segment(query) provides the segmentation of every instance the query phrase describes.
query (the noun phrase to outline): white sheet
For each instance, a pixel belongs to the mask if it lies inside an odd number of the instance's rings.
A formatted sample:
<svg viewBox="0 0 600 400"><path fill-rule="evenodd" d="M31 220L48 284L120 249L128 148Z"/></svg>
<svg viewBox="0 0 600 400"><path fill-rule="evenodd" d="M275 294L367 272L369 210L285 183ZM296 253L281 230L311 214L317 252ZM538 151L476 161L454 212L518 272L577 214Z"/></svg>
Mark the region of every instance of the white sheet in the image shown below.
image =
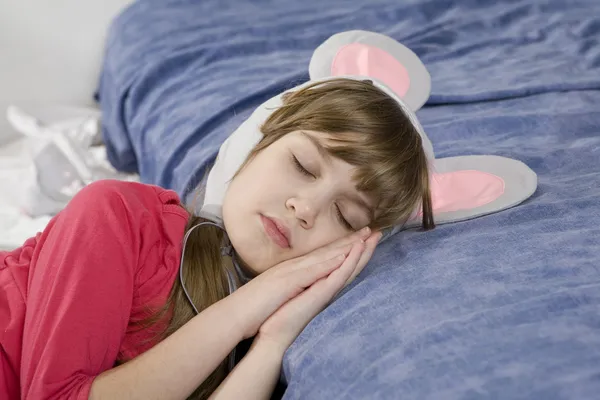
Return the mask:
<svg viewBox="0 0 600 400"><path fill-rule="evenodd" d="M20 190L24 190L23 182L27 182L35 172L29 158L26 139L19 139L0 147L0 185L1 189L0 194L0 250L9 250L18 247L28 238L35 235L35 233L44 229L51 217L47 216L32 219L20 211L16 193Z"/></svg>
<svg viewBox="0 0 600 400"><path fill-rule="evenodd" d="M0 250L9 250L19 247L27 239L42 231L51 219L53 214L35 215L31 210L33 205L38 200L37 173L33 157L40 151L41 145L46 140L43 135L55 132L61 133L76 126L83 116L89 117L91 115L99 119L101 115L95 110L82 107L30 105L26 112L32 115L42 123L39 129L35 126L23 127L16 127L21 130L40 131L38 136L21 135L6 144L0 146ZM111 167L106 157L105 146L97 145L81 148L92 171L92 176L86 179L85 185L97 179L107 178L134 181L139 180L136 175L120 174ZM56 163L56 165L45 165L45 167L60 174L64 166ZM62 207L61 203L58 207L54 207L58 212ZM48 126L51 132L45 131ZM0 132L0 138L5 133Z"/></svg>
<svg viewBox="0 0 600 400"><path fill-rule="evenodd" d="M58 3L42 0L0 1L0 47L3 51L0 75L0 249L11 249L20 245L26 239L45 227L51 217L29 218L21 213L14 194L23 189L23 184L31 175L31 162L27 144L10 127L3 113L9 105L17 103L22 106L34 100L45 103L64 103L87 106L93 103L93 93L96 88L107 28L113 17L133 0L63 0Z"/></svg>

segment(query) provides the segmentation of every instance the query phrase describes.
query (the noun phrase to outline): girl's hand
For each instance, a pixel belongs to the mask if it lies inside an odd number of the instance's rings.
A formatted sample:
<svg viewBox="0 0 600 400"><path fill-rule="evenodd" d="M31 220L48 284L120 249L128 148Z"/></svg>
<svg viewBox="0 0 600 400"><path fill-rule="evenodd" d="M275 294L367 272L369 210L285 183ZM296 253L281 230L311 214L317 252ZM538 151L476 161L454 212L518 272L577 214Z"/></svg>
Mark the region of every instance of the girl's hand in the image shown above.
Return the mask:
<svg viewBox="0 0 600 400"><path fill-rule="evenodd" d="M242 332L245 339L254 336L265 320L284 304L321 279L328 276L342 265L350 254L356 243L362 245L362 241L369 237L371 231L367 228L331 243L306 255L280 263L261 274L223 300L233 303L231 308ZM340 288L346 280L350 278L354 268L343 274L344 280ZM350 267L346 266L345 271Z"/></svg>
<svg viewBox="0 0 600 400"><path fill-rule="evenodd" d="M317 314L323 310L338 293L360 273L371 257L382 234L378 232L371 235L364 243L360 242L353 244L352 248L341 267L320 279L307 289L286 303L267 319L265 323L260 327L256 341L263 342L267 341L278 348L282 355L304 328Z"/></svg>

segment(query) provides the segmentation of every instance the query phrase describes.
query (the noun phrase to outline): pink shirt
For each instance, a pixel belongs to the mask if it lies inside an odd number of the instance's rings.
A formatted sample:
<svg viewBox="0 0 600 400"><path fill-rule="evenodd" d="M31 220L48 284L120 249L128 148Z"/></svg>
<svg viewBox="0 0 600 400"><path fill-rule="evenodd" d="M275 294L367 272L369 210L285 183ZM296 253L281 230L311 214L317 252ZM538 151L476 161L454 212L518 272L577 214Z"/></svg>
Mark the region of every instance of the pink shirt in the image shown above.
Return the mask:
<svg viewBox="0 0 600 400"><path fill-rule="evenodd" d="M0 399L87 399L93 379L102 372L112 368L117 358L132 358L151 347L155 331L135 329L132 323L147 316L148 307L160 307L164 305L178 272L184 231L188 216L175 192L149 185L108 180L91 183L77 194L65 209L54 218L43 232L26 241L22 247L10 252L0 252Z"/></svg>

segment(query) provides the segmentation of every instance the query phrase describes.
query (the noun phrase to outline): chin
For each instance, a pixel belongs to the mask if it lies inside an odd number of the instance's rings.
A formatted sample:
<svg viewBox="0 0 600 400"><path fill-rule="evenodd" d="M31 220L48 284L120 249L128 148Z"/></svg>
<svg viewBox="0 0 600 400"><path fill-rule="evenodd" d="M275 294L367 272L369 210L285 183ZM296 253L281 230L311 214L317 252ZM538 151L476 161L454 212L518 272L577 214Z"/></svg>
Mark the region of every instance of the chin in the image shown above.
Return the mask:
<svg viewBox="0 0 600 400"><path fill-rule="evenodd" d="M241 252L237 252L238 258L245 269L254 275L257 275L267 270L284 260L279 260L280 254L277 253L277 249L269 243L266 243L259 240L257 242L255 236L255 245L241 249ZM245 252L244 250L250 250Z"/></svg>
<svg viewBox="0 0 600 400"><path fill-rule="evenodd" d="M242 253L236 251L237 260L240 266L249 276L253 277L267 270L264 266L265 262L258 257Z"/></svg>
<svg viewBox="0 0 600 400"><path fill-rule="evenodd" d="M230 218L224 218L224 224L230 240L234 249L235 249L240 266L252 276L257 275L265 271L282 261L280 259L282 255L280 250L265 234L260 213L245 214L243 215L223 215ZM238 221L246 221L242 224L236 222Z"/></svg>
<svg viewBox="0 0 600 400"><path fill-rule="evenodd" d="M227 232L232 245L235 250L237 260L242 268L252 276L256 275L261 272L261 268L257 268L265 261L262 260L261 253L265 253L264 244L259 242L259 237L255 229L251 229L253 224L244 224L244 226L236 226L229 228L226 227ZM248 220L248 218L239 220Z"/></svg>

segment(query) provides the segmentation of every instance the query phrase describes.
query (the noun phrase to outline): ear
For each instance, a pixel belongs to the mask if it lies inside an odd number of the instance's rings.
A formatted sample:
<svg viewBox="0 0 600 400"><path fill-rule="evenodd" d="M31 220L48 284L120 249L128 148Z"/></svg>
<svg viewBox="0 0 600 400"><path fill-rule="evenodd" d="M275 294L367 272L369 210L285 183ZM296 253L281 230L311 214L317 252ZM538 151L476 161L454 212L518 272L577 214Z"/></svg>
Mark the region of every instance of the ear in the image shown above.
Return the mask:
<svg viewBox="0 0 600 400"><path fill-rule="evenodd" d="M314 81L329 77L340 76L362 76L366 79L374 79L384 84L390 89L414 112L423 106L429 97L431 89L431 81L429 73L417 55L405 46L390 37L372 32L356 30L339 33L332 36L317 48L313 54L309 67L310 79Z"/></svg>

